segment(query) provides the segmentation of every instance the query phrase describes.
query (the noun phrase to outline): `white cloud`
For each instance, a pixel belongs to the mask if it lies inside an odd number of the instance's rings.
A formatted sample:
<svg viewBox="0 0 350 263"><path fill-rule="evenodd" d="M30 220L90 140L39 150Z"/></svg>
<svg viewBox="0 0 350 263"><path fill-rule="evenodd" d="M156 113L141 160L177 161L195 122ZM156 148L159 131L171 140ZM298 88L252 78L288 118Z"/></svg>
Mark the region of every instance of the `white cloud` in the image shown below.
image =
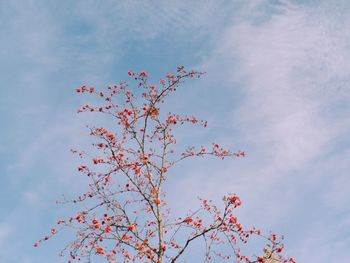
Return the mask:
<svg viewBox="0 0 350 263"><path fill-rule="evenodd" d="M37 205L40 201L39 197L35 192L29 191L27 191L23 193L23 198L25 201L27 203L32 206L35 205Z"/></svg>
<svg viewBox="0 0 350 263"><path fill-rule="evenodd" d="M266 149L267 154L272 155L270 160L276 168L280 164L285 169L298 167L323 152L323 148L334 136L334 128L324 116L322 111L327 102L321 89L335 74L346 74L350 69L344 61L338 59L346 50L338 50L327 45L333 35L327 35L323 26L318 24L319 17L308 10L299 8L284 10L281 14L273 15L270 20L257 25L246 23L234 26L227 33L225 39L225 50L237 60L238 70L234 75L239 75L246 88L247 100L236 116L243 125L243 129L256 131L247 134L248 138ZM338 63L344 66L341 71L333 69L333 65ZM334 89L330 84L326 89ZM329 55L328 59L323 58L325 54Z"/></svg>
<svg viewBox="0 0 350 263"><path fill-rule="evenodd" d="M238 127L243 135L242 139L255 151L259 152L259 158L264 158L267 162L259 168L268 169L270 173L282 170L287 172L293 169L299 169L308 164L318 157L323 156L333 149L333 143L349 129L349 122L345 116L349 111L348 107L337 107L350 94L344 83L347 83L350 67L347 62L350 58L350 53L348 49L350 30L340 31L340 26L344 21L338 19L338 13L331 13L324 16L322 6L315 9L295 5L287 4L281 6L277 12L262 22L244 21L234 25L225 31L212 58L204 67L222 69L235 86L239 83L243 99L238 106L233 106L232 127ZM232 94L236 92L237 88L231 90ZM340 92L339 88L340 84L343 88ZM226 65L224 69L220 64Z"/></svg>
<svg viewBox="0 0 350 263"><path fill-rule="evenodd" d="M0 249L1 247L5 242L6 244L7 239L10 235L12 231L11 227L9 225L1 224L0 225Z"/></svg>
<svg viewBox="0 0 350 263"><path fill-rule="evenodd" d="M322 232L329 226L330 220L336 224L339 215L343 216L349 213L345 205L350 199L345 186L348 182L348 153L343 151L350 125L348 118L350 109L346 102L350 98L348 85L350 70L350 40L349 19L345 14L346 7L323 3L313 6L292 4L288 1L274 5L266 1L255 5L247 5L251 15L244 9L245 19L238 20L217 39L217 45L210 58L203 66L215 80L211 81L216 84L228 79L232 89L221 98L228 101L232 95L231 121L227 115L223 116L233 131L239 130L238 137L226 136L228 144L238 140L249 149L247 160L222 166L215 164L204 163L202 168L188 167L188 175L178 182L181 188L192 187L190 192L183 191L180 195L172 191L171 196L176 195L177 202L191 206L188 200L197 195L213 198L220 192L235 191L241 194L245 205L242 209L247 222L263 226L284 229L286 237L290 239L290 251L303 262L328 262L340 255L340 263L349 258L348 252L343 251L349 240L341 237L341 230L333 227L331 231ZM314 255L314 251L336 244L336 249L324 249L323 257ZM309 234L309 239L303 235L314 225L316 219L318 223ZM238 103L234 100L237 92L242 94ZM217 93L229 90L219 86ZM303 247L314 247L313 252ZM328 213L324 212L325 206L329 209Z"/></svg>

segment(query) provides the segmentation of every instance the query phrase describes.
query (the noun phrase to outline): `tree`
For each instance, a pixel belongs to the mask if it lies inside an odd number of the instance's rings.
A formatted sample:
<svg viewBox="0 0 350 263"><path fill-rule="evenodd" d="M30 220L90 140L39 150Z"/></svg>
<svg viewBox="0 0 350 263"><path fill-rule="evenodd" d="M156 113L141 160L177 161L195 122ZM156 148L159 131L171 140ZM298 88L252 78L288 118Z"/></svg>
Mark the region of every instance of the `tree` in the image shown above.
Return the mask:
<svg viewBox="0 0 350 263"><path fill-rule="evenodd" d="M105 258L107 262L179 262L185 253L189 253L191 247L196 240L203 240L203 262L209 262L215 257L233 262L295 262L294 258L286 258L281 254L285 246L275 233L265 237L257 228L245 229L235 214L235 210L242 204L238 195L229 194L223 198L223 204L219 207L209 200L200 198L200 207L193 212L189 212L186 216L178 217L168 207L163 187L170 170L181 161L196 157L214 156L223 159L227 157L245 157L244 151L230 152L214 142L209 148L192 146L177 154L174 147L176 143L174 128L187 124L192 124L207 127L207 123L192 116L182 116L172 113L163 113L163 106L167 98L188 78L202 77L203 73L196 71L188 71L178 66L176 74L168 74L165 79L161 79L159 86L149 85L147 72L136 73L128 72L129 76L137 83L137 89L130 89L126 82L109 87L104 91L97 91L92 87L83 86L75 91L81 94L97 95L104 103L100 106L84 105L77 112L95 112L112 116L114 130L101 127L90 127L90 135L97 139L93 145L97 151L92 155L83 151L71 150L85 160L91 158L92 164L80 164L78 171L90 178L89 190L71 202L84 202L87 208L67 219L57 221L58 227L51 230L51 234L38 241L35 246L48 239L65 227L73 227L76 232L76 240L66 246L63 252L69 251L70 261L86 259L89 263L94 256ZM266 245L260 256L255 255L248 257L242 253L240 247L249 241L252 235L266 240Z"/></svg>

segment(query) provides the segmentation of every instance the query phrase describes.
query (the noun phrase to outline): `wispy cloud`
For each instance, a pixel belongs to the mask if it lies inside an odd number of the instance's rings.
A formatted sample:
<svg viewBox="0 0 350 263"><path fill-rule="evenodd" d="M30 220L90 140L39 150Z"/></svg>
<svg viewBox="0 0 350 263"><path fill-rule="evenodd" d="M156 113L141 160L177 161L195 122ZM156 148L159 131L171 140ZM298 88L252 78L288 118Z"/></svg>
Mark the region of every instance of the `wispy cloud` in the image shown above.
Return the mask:
<svg viewBox="0 0 350 263"><path fill-rule="evenodd" d="M11 226L2 224L0 224L0 248L4 242L5 244L7 240L7 239L11 233Z"/></svg>
<svg viewBox="0 0 350 263"><path fill-rule="evenodd" d="M349 153L344 150L344 143L348 144L347 134L350 130L349 116L350 110L346 103L350 97L347 85L350 71L349 30L342 25L350 23L344 12L350 8L345 2L338 2L340 6L323 2L309 6L285 1L274 4L267 1L261 1L255 4L249 4L242 11L245 15L228 27L217 40L217 44L210 59L203 65L213 77L212 83L221 83L222 101L228 100L231 93L232 106L222 118L238 137L230 135L220 139L232 144L237 140L248 148L248 157L241 165L234 161L231 165L203 164L202 169L187 167L191 176L183 177L179 184L184 188L189 185L193 186L191 193L183 193L181 198L191 201L194 195L215 197L218 192L237 191L245 198L246 209L243 216L251 223L281 228L290 239L292 249L301 262L328 262L338 254L348 261L349 255L342 250L349 241L342 238L337 239L335 233L341 233L340 229L333 227L321 236L322 229L329 228L329 221L338 222L337 214L344 216L349 214L345 204L349 202L350 198L343 186L348 184L348 163ZM326 247L333 243L339 244L335 250L327 250L321 258L303 249L307 242L310 247ZM325 213L326 202L332 213ZM305 231L310 237L303 243ZM295 232L291 233L288 225L293 225ZM236 98L237 93L241 94L239 102ZM310 231L310 226L315 223L314 227Z"/></svg>

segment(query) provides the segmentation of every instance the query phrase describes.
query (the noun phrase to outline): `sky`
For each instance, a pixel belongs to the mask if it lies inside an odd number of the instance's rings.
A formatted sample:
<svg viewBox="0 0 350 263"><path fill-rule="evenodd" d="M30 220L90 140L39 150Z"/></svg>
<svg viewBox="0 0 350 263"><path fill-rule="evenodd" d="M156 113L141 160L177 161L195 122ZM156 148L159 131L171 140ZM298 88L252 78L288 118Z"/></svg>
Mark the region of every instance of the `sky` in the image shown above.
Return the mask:
<svg viewBox="0 0 350 263"><path fill-rule="evenodd" d="M73 196L81 191L85 182L76 172L77 159L69 153L70 148L87 148L90 142L86 125L98 122L96 115L76 115L76 109L85 101L74 93L74 89L85 83L99 87L126 80L128 70L146 70L154 81L181 65L207 72L202 79L189 82L169 101L173 111L188 112L209 121L208 130L199 133L179 132L179 139L184 142L218 142L234 150L241 149L248 153L247 158L222 161L212 159L183 163L174 173L167 186L170 206L180 213L197 206L197 196L217 200L227 192L237 193L244 203L239 213L245 224L285 235L286 252L299 262L336 263L350 262L350 179L349 175L350 161L350 105L350 63L350 2L346 0L279 0L221 0L153 1L142 0L118 1L114 0L94 1L0 0L0 115L0 262L17 263L65 262L57 256L64 243L73 238L72 233L67 232L46 243L39 250L33 247L34 242L48 231L58 218L71 212L74 207L58 205L54 202L63 194Z"/></svg>

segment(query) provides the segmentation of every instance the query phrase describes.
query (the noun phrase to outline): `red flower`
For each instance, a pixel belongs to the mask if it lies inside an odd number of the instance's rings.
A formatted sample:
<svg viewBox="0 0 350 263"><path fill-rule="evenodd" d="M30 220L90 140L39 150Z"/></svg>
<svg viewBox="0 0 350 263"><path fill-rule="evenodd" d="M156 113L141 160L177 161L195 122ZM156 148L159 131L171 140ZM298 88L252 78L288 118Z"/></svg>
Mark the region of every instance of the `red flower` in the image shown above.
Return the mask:
<svg viewBox="0 0 350 263"><path fill-rule="evenodd" d="M189 217L185 219L184 222L189 223L193 222L193 219L190 217Z"/></svg>
<svg viewBox="0 0 350 263"><path fill-rule="evenodd" d="M88 167L85 165L80 165L82 166L78 167L78 171L82 171Z"/></svg>
<svg viewBox="0 0 350 263"><path fill-rule="evenodd" d="M232 203L234 203L240 199L236 196L233 196L229 198L229 201Z"/></svg>
<svg viewBox="0 0 350 263"><path fill-rule="evenodd" d="M142 71L139 75L142 77L148 77L149 76L147 72L146 71Z"/></svg>
<svg viewBox="0 0 350 263"><path fill-rule="evenodd" d="M97 247L96 249L96 253L99 254L103 255L104 253L105 255L105 250L101 247Z"/></svg>
<svg viewBox="0 0 350 263"><path fill-rule="evenodd" d="M108 225L105 230L107 231L105 232L109 232L108 233L112 231L112 227L109 225Z"/></svg>
<svg viewBox="0 0 350 263"><path fill-rule="evenodd" d="M170 79L176 78L175 77L175 75L173 74L167 74L166 77Z"/></svg>
<svg viewBox="0 0 350 263"><path fill-rule="evenodd" d="M236 224L237 222L237 217L231 217L229 220L230 223Z"/></svg>

